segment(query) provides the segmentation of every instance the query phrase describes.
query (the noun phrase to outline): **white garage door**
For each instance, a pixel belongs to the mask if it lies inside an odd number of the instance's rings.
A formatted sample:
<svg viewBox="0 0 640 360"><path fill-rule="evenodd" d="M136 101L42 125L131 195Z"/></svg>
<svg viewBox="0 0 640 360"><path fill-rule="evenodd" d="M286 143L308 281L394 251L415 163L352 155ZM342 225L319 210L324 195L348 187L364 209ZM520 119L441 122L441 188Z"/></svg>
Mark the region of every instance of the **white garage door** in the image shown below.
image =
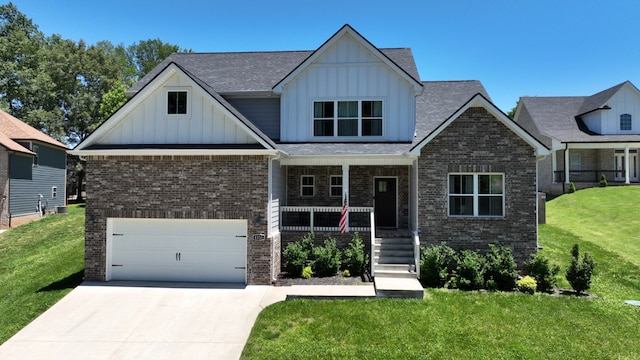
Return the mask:
<svg viewBox="0 0 640 360"><path fill-rule="evenodd" d="M108 248L111 248L107 260L108 279L115 280L175 281L208 282L246 282L247 220L142 219L110 218L107 223Z"/></svg>

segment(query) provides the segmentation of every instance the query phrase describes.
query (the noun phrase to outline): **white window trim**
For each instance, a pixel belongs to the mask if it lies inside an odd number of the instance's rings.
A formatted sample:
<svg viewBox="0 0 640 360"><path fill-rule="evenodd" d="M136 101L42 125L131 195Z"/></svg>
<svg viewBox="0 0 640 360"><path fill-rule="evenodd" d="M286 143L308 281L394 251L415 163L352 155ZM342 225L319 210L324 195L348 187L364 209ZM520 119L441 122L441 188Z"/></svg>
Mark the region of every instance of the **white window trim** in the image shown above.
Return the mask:
<svg viewBox="0 0 640 360"><path fill-rule="evenodd" d="M359 98L357 99L317 99L312 101L311 106L311 134L314 139L329 139L333 140L337 139L344 140L380 139L384 137L385 133L385 118L387 118L385 111L385 103L384 99L376 98L369 99L367 98ZM358 134L355 136L338 136L338 102L347 102L350 101L358 101ZM362 113L362 101L380 101L382 104L382 113L381 120L382 118L381 135L369 135L363 136L362 132L363 124L362 126L363 119L371 119L370 117L363 118ZM314 112L315 104L319 102L334 102L333 131L333 136L319 136L315 135L315 120L316 120ZM317 118L327 120L328 118Z"/></svg>
<svg viewBox="0 0 640 360"><path fill-rule="evenodd" d="M341 185L333 185L333 183L332 179L335 178L340 178L342 181L342 175L331 175L329 181L329 195L330 197L341 198L342 196L342 191L343 187L342 182L341 180ZM332 192L333 189L339 187L340 190L338 195L333 195Z"/></svg>
<svg viewBox="0 0 640 360"><path fill-rule="evenodd" d="M313 175L301 175L300 180L300 196L303 197L314 197L315 195L315 176ZM305 178L309 178L313 179L313 184L311 185L305 185L303 179ZM311 188L312 190L312 195L304 195L304 193L303 189L305 189L306 188Z"/></svg>
<svg viewBox="0 0 640 360"><path fill-rule="evenodd" d="M447 174L447 213L449 217L454 218L504 218L506 215L506 208L505 195L506 191L505 186L505 173L475 173L453 172ZM502 194L479 194L479 185L478 176L481 175L500 175L502 178ZM483 196L500 196L502 199L502 215L479 215L479 197ZM473 194L454 194L450 193L451 186L450 181L451 175L473 175ZM451 213L451 202L450 200L452 196L457 197L464 196L473 197L473 215L459 215Z"/></svg>
<svg viewBox="0 0 640 360"><path fill-rule="evenodd" d="M166 87L164 94L164 112L165 116L169 119L190 119L191 115L191 110L192 96L190 87ZM169 92L187 92L186 109L186 114L168 114L168 96Z"/></svg>

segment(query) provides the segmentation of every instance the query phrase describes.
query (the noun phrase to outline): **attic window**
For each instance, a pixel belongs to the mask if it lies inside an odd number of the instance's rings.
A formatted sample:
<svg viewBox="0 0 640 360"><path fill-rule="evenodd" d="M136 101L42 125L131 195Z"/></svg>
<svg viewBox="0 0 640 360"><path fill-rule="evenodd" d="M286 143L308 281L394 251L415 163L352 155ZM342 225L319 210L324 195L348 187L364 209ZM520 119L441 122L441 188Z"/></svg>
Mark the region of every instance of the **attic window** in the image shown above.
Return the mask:
<svg viewBox="0 0 640 360"><path fill-rule="evenodd" d="M630 114L621 114L620 117L620 130L623 131L628 131L632 130L632 115Z"/></svg>
<svg viewBox="0 0 640 360"><path fill-rule="evenodd" d="M168 90L167 93L167 115L188 115L188 90Z"/></svg>

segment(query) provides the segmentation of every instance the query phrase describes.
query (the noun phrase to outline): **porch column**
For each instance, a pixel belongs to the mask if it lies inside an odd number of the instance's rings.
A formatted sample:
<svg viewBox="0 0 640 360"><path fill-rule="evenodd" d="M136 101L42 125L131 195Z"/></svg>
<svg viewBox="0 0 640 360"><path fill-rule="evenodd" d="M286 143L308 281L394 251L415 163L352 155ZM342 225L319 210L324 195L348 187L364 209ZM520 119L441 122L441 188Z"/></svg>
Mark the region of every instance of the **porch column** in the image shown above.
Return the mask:
<svg viewBox="0 0 640 360"><path fill-rule="evenodd" d="M350 203L349 195L349 166L348 164L346 165L342 165L342 176L343 198L343 203L345 197L348 203L349 201ZM347 212L346 217L346 231L348 234L349 230L349 212ZM350 205L349 203L347 204Z"/></svg>
<svg viewBox="0 0 640 360"><path fill-rule="evenodd" d="M630 184L630 167L629 150L629 146L627 145L624 150L624 156L625 162L624 166L625 174L625 184Z"/></svg>
<svg viewBox="0 0 640 360"><path fill-rule="evenodd" d="M570 177L569 166L570 168L569 159L569 151L568 144L566 148L565 147L564 160L564 164L565 180L565 184L569 184L570 182L569 175Z"/></svg>

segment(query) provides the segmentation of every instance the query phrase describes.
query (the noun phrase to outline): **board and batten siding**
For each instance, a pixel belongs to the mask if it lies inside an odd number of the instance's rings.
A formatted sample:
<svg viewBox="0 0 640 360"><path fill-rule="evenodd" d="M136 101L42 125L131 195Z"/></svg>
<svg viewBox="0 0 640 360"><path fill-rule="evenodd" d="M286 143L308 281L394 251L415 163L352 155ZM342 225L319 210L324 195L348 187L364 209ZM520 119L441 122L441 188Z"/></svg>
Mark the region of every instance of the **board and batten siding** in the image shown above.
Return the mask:
<svg viewBox="0 0 640 360"><path fill-rule="evenodd" d="M102 138L97 143L102 144L252 144L258 142L225 113L220 105L211 100L210 96L188 79L177 73L171 76L146 99L127 114ZM188 115L173 116L167 115L167 91L188 91Z"/></svg>
<svg viewBox="0 0 640 360"><path fill-rule="evenodd" d="M32 166L32 159L29 157L17 156L11 156L10 160L12 168L16 165L21 171L14 179L13 174L9 181L9 213L13 216L36 213L38 201L40 193L42 195L48 210L53 210L58 206L65 206L66 172L65 167L61 168L41 164L37 166ZM31 178L26 178L23 171L27 166L31 168ZM53 197L52 188L56 186L56 198Z"/></svg>
<svg viewBox="0 0 640 360"><path fill-rule="evenodd" d="M415 97L412 85L400 76L350 36L346 35L340 39L312 64L284 87L281 102L282 123L280 129L280 139L284 142L319 141L337 141L335 137L313 137L313 102L332 100L383 100L383 137L364 137L357 139L350 138L346 141L411 141L414 135L415 115Z"/></svg>
<svg viewBox="0 0 640 360"><path fill-rule="evenodd" d="M225 97L226 100L270 138L276 140L280 139L280 97L259 98L231 97Z"/></svg>
<svg viewBox="0 0 640 360"><path fill-rule="evenodd" d="M607 105L611 107L611 110L602 111L602 134L640 134L640 96L636 90L629 84L625 84L613 95L607 103ZM631 131L620 131L620 114L630 114L632 117L632 124Z"/></svg>

